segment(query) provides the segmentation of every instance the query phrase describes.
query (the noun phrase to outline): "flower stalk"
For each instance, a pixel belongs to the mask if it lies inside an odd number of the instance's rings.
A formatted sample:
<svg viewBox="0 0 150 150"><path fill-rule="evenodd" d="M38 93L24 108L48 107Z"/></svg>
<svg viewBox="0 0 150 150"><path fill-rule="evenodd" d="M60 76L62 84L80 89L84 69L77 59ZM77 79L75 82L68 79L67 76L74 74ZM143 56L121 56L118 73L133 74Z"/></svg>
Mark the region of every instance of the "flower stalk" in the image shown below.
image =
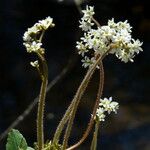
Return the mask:
<svg viewBox="0 0 150 150"><path fill-rule="evenodd" d="M85 76L78 89L76 94L75 95L75 96L71 103L62 119L59 124L56 130L53 141L55 143L57 143L59 140L60 135L64 127L64 126L68 120L69 118L70 117L73 119L75 118L71 116L70 115L71 110L72 111L76 112L77 108L81 98L84 93L89 82L92 76L96 69L96 68L99 63L101 59L101 57L99 57L93 66L91 66ZM69 131L68 134L70 134Z"/></svg>
<svg viewBox="0 0 150 150"><path fill-rule="evenodd" d="M77 109L81 98L80 93L81 91L82 93L82 83L87 82L89 82L90 79L95 70L96 70L97 64L98 66L101 60L101 58L99 55L99 57L95 63L96 64L93 64L89 70L90 72L92 69L92 73L91 71L92 74L89 74L87 72L87 76L86 74L85 78L81 84L79 90L78 88L79 92L78 90L77 93L75 97L76 99L76 103L75 103L73 108L72 109L71 114L70 112L70 117L68 123L68 124L64 138L63 147L65 149L68 143L68 141L71 131L73 123ZM79 95L79 99L78 97Z"/></svg>
<svg viewBox="0 0 150 150"><path fill-rule="evenodd" d="M96 121L95 126L95 131L94 132L92 141L90 150L96 150L97 148L97 138L99 129L100 121Z"/></svg>
<svg viewBox="0 0 150 150"><path fill-rule="evenodd" d="M100 60L99 67L100 77L99 84L99 88L97 93L97 97L94 105L93 110L90 121L89 122L87 128L84 133L82 137L79 141L80 142L78 142L66 150L71 150L76 148L82 144L89 134L92 128L94 123L94 119L96 114L96 111L99 106L99 100L101 97L103 92L104 82L104 70L102 60Z"/></svg>
<svg viewBox="0 0 150 150"><path fill-rule="evenodd" d="M30 63L32 66L36 68L39 73L40 76L42 81L41 86L39 97L38 105L37 118L37 144L38 150L42 150L44 147L44 111L46 94L48 81L48 70L47 63L45 59L45 50L42 46L42 40L45 32L49 27L53 27L56 25L53 23L53 19L51 17L47 17L46 19L41 20L36 23L25 32L23 38L24 42L23 45L25 46L28 53L35 53L38 57L40 61L40 64L37 59L36 61Z"/></svg>
<svg viewBox="0 0 150 150"><path fill-rule="evenodd" d="M41 60L42 68L41 67L42 72L42 76L41 77L42 81L41 88L40 92L38 105L37 120L37 139L38 149L41 150L44 148L44 120L43 122L44 118L44 112L45 102L46 92L48 81L48 71L47 64L44 58L45 57L39 56Z"/></svg>

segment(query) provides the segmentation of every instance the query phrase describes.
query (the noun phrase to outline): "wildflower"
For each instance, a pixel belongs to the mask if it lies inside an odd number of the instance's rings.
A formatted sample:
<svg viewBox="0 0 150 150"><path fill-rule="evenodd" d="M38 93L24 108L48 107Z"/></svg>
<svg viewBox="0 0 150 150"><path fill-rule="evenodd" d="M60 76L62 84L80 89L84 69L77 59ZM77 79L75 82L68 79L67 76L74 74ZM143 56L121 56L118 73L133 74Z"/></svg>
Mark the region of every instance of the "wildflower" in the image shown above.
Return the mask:
<svg viewBox="0 0 150 150"><path fill-rule="evenodd" d="M40 51L42 44L43 43L33 41L32 43L24 43L24 45L26 48L28 53L34 52L38 53Z"/></svg>
<svg viewBox="0 0 150 150"><path fill-rule="evenodd" d="M92 26L95 24L93 23L92 22L92 18L95 13L94 12L94 7L90 6L86 6L86 10L82 10L83 14L83 18L82 18L80 22L79 20L80 26L79 26L83 31L87 31L91 29L91 25Z"/></svg>
<svg viewBox="0 0 150 150"><path fill-rule="evenodd" d="M106 112L107 111L110 115L111 112L115 112L116 114L116 110L119 108L119 104L116 102L112 101L112 97L111 96L108 100L108 98L100 99L100 103L99 106L102 106Z"/></svg>
<svg viewBox="0 0 150 150"><path fill-rule="evenodd" d="M120 21L117 23L114 22L114 18L108 21L107 25L102 26L95 29L91 27L95 24L93 23L92 22L92 18L95 13L94 12L94 8L90 6L86 6L86 10L81 11L83 12L83 16L81 19L79 28L80 26L84 32L84 34L82 38L81 36L81 41L77 42L77 48L82 57L84 57L82 66L84 67L91 66L86 63L89 62L91 63L89 64L93 64L95 60L93 57L91 60L90 55L93 56L97 56L98 53L101 56L107 53L110 54L114 54L117 58L126 63L130 61L131 62L135 61L133 60L136 54L139 54L140 51L143 51L141 47L143 43L138 40L134 40L131 35L132 31L132 27L130 25L127 20L123 22ZM111 45L115 45L115 48L110 49ZM85 51L88 56L87 58L85 54L85 53ZM93 60L93 62L90 61Z"/></svg>
<svg viewBox="0 0 150 150"><path fill-rule="evenodd" d="M109 115L112 111L113 112L117 113L117 108L118 110L119 106L118 102L112 101L112 97L111 96L108 100L108 98L100 99L99 107L96 112L96 119L97 117L99 121L104 121L105 119L105 115L106 117L105 113L106 111Z"/></svg>
<svg viewBox="0 0 150 150"><path fill-rule="evenodd" d="M86 8L86 10L82 10L82 11L84 15L83 16L84 20L88 20L92 18L95 13L94 11L94 7L90 6L87 5Z"/></svg>
<svg viewBox="0 0 150 150"><path fill-rule="evenodd" d="M77 42L76 48L80 50L79 51L78 53L82 55L83 57L85 53L89 51L88 50L87 47L82 43L84 42Z"/></svg>
<svg viewBox="0 0 150 150"><path fill-rule="evenodd" d="M97 117L99 121L105 121L105 116L104 112L105 112L103 108L99 107L97 110L96 115L96 119Z"/></svg>
<svg viewBox="0 0 150 150"><path fill-rule="evenodd" d="M86 21L83 19L80 21L79 20L80 26L79 26L83 31L87 31L91 29L91 26L95 25L93 24L95 23L92 23L90 19Z"/></svg>
<svg viewBox="0 0 150 150"><path fill-rule="evenodd" d="M81 62L83 63L83 66L84 68L89 67L92 65L94 65L92 64L96 61L94 57L93 56L90 60L89 57L85 56L83 60L82 58Z"/></svg>
<svg viewBox="0 0 150 150"><path fill-rule="evenodd" d="M45 18L47 19L41 20L37 23L35 23L32 27L28 28L28 30L24 33L23 37L24 43L22 44L26 47L27 51L27 52L31 53L32 52L39 53L43 54L44 53L44 49L40 47L42 46L42 44L39 38L41 36L39 36L41 33L42 32L45 30L46 30L50 27L54 27L53 19L50 17Z"/></svg>
<svg viewBox="0 0 150 150"><path fill-rule="evenodd" d="M50 17L45 18L47 19L41 20L40 20L38 24L45 30L46 30L50 27L54 27L53 19L49 16Z"/></svg>

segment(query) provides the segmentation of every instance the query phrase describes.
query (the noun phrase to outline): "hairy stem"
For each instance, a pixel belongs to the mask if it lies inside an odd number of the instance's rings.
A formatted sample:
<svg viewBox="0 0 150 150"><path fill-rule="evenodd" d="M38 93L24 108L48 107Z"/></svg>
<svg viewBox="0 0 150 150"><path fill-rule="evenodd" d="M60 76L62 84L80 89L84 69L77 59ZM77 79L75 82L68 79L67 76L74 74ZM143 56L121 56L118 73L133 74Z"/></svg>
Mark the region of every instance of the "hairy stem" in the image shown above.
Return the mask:
<svg viewBox="0 0 150 150"><path fill-rule="evenodd" d="M100 76L99 87L98 91L97 96L93 110L93 112L90 120L88 124L87 128L82 137L79 141L80 142L78 142L74 145L67 149L67 150L71 150L76 148L80 145L82 144L89 134L93 126L94 122L94 118L96 114L96 111L99 106L99 101L102 95L104 83L104 71L102 61L101 59L100 64Z"/></svg>
<svg viewBox="0 0 150 150"><path fill-rule="evenodd" d="M75 102L71 112L70 115L69 121L68 124L65 135L63 143L63 148L65 149L68 143L68 141L71 131L73 123L77 109L82 95L81 92L82 94L82 88L83 90L82 86L82 82L81 85L78 90L76 95L75 96L75 101L77 102ZM92 72L89 73L91 74L86 73L88 74L84 77L87 77L83 80L83 84L85 81L85 83L87 82L88 84L89 80L94 72L94 71L99 63L101 59L101 57L99 57L95 63L91 68Z"/></svg>
<svg viewBox="0 0 150 150"><path fill-rule="evenodd" d="M71 111L72 107L74 103L74 101L72 101L65 113L58 126L55 132L53 140L53 144L54 142L55 144L59 142L59 138L65 125L68 120L69 115Z"/></svg>
<svg viewBox="0 0 150 150"><path fill-rule="evenodd" d="M45 100L47 87L48 81L48 71L47 64L43 56L39 55L40 61L41 59L42 67L41 65L42 69L41 67L42 73L43 73L41 79L42 77L42 81L41 88L39 98L38 106L37 119L37 138L38 150L42 150L44 147L44 120L43 122L44 118L44 114Z"/></svg>
<svg viewBox="0 0 150 150"><path fill-rule="evenodd" d="M69 118L71 110L74 109L72 110L76 112L77 108L81 98L84 93L89 81L91 78L95 70L97 65L98 65L100 60L101 60L101 57L99 57L93 66L90 67L88 71L80 85L78 89L76 94L67 110L59 124L56 130L53 140L54 143L57 143L59 139L61 133L64 127L64 126ZM70 134L69 131L68 134ZM74 121L74 116L73 119ZM72 119L72 116L71 117Z"/></svg>
<svg viewBox="0 0 150 150"><path fill-rule="evenodd" d="M94 134L93 133L93 137L90 150L96 150L97 146L97 139L99 127L100 122L98 121L96 121Z"/></svg>

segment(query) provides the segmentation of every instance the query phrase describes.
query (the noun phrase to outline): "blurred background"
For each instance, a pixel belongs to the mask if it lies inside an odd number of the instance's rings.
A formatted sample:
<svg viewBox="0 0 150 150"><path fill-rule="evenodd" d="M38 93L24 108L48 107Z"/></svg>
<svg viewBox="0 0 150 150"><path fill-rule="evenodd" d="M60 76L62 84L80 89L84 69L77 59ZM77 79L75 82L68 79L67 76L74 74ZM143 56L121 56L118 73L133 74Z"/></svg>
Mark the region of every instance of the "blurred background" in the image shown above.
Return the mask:
<svg viewBox="0 0 150 150"><path fill-rule="evenodd" d="M95 18L99 21L101 25L105 25L108 19L115 18L115 21L123 21L128 20L133 28L133 36L135 39L139 38L143 43L143 52L136 56L134 63L123 63L115 57L110 55L104 60L105 82L103 97L108 97L112 96L114 100L120 102L120 107L117 115L113 114L107 117L106 121L101 124L98 140L98 150L111 150L112 148L115 150L150 150L150 101L149 103L150 83L150 29L149 6L148 1L144 0L92 0L88 1L70 0L0 0L0 134L4 132L15 119L22 113L38 94L40 89L40 80L36 71L30 66L29 62L36 59L34 55L28 54L23 46L22 36L26 30L39 20L43 19L49 16L53 17L56 26L52 29L48 30L45 35L43 40L43 44L46 49L46 57L48 61L49 69L49 83L63 70L66 65L68 65L66 74L62 78L47 94L45 114L45 139L49 139L53 137L54 132L58 123L72 99L76 91L86 72L86 69L82 68L80 58L77 53L76 47L76 42L82 34L79 28L79 24L80 14L77 8L76 4L81 2L81 7L85 8L86 4L94 6L96 14ZM89 120L97 91L99 76L97 71L93 77L83 98L77 113L70 143L71 144L75 143L81 136ZM31 147L36 140L36 115L37 107L35 107L27 117L15 127L24 135ZM91 142L91 134L87 140L78 150L88 150ZM0 149L5 150L6 137L0 141Z"/></svg>

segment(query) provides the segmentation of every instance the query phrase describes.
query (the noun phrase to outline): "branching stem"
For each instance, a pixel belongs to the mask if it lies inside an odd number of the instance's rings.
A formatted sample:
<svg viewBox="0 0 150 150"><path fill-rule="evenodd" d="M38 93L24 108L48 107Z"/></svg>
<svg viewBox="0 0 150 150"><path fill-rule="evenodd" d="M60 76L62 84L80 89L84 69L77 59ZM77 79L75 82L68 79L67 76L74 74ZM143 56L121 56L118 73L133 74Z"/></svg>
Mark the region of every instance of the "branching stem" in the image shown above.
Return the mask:
<svg viewBox="0 0 150 150"><path fill-rule="evenodd" d="M84 93L89 82L93 74L96 69L96 68L99 63L101 59L101 57L99 57L93 66L91 66L85 76L78 89L76 94L75 95L75 96L67 110L59 124L56 130L53 140L54 143L58 143L60 135L64 127L64 126L68 120L70 116L71 111L77 112L76 111L81 98ZM74 121L74 117L72 116L71 117ZM70 134L68 131L68 135Z"/></svg>
<svg viewBox="0 0 150 150"><path fill-rule="evenodd" d="M100 60L100 66L99 64L100 70L99 69L100 73L100 76L99 87L98 91L97 96L93 110L93 112L90 120L88 124L87 128L82 137L79 141L80 142L78 142L74 145L67 149L67 150L71 150L76 148L80 145L82 144L89 134L93 126L94 122L94 118L96 114L96 111L99 105L99 101L102 95L104 83L104 72L102 60Z"/></svg>
<svg viewBox="0 0 150 150"><path fill-rule="evenodd" d="M101 58L100 55L99 57L95 63L89 70L89 71L91 70L93 71L89 74L87 73L77 92L75 96L75 99L76 103L75 101L74 105L70 114L70 118L69 119L68 124L64 138L63 145L63 150L65 150L68 143L68 141L71 131L73 123L77 109L81 98L81 93L79 92L82 92L82 86L84 85L81 85L85 82L86 84L86 82L88 83L97 66L100 62ZM100 94L102 93L101 91ZM86 85L87 87L87 84Z"/></svg>

